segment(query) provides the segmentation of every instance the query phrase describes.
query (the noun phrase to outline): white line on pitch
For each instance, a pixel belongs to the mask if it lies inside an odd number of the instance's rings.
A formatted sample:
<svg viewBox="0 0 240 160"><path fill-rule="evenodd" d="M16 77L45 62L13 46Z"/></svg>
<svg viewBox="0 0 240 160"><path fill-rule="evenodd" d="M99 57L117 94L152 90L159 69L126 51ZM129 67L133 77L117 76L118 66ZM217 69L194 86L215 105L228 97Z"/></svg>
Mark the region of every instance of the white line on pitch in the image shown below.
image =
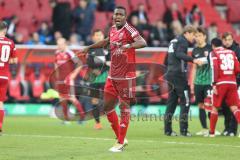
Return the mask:
<svg viewBox="0 0 240 160"><path fill-rule="evenodd" d="M76 139L91 140L108 141L113 141L116 139L106 138L100 138L88 137L70 136L62 136L44 135L37 135L19 134L2 134L5 136L16 137L20 137L37 138L47 138L64 139ZM240 148L240 146L235 145L219 144L200 143L190 142L181 142L169 141L151 140L136 140L133 139L129 141L136 142L154 143L175 144L178 145L190 145L207 146L222 147L239 148Z"/></svg>
<svg viewBox="0 0 240 160"><path fill-rule="evenodd" d="M209 144L201 143L187 142L180 142L168 141L164 141L163 143L167 144L171 144L186 145L194 145L203 146L207 146L222 147L227 147L240 148L240 146L231 145L223 144L211 144L207 143Z"/></svg>

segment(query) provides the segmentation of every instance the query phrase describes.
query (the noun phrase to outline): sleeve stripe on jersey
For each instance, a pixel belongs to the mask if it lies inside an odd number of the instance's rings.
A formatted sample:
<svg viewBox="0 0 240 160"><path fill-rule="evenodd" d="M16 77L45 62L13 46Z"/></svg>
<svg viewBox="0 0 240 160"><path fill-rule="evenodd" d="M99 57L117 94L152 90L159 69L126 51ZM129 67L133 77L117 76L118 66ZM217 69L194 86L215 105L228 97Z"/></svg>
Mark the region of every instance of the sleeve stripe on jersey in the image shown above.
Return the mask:
<svg viewBox="0 0 240 160"><path fill-rule="evenodd" d="M126 29L132 33L136 32L135 31L132 27L127 24L126 25Z"/></svg>
<svg viewBox="0 0 240 160"><path fill-rule="evenodd" d="M75 57L75 55L73 51L69 50L68 49L67 54L68 52L71 58Z"/></svg>
<svg viewBox="0 0 240 160"><path fill-rule="evenodd" d="M126 25L126 29L130 32L132 37L134 37L138 34L137 31L134 31L136 30L127 24Z"/></svg>

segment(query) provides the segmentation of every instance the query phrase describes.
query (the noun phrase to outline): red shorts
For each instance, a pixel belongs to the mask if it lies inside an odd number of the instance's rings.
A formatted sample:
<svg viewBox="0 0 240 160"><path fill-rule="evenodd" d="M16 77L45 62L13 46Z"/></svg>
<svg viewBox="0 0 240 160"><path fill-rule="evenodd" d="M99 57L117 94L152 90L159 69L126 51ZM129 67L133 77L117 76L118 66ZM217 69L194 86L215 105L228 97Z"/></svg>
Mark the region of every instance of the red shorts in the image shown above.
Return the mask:
<svg viewBox="0 0 240 160"><path fill-rule="evenodd" d="M58 84L56 85L56 89L59 93L59 96L62 98L69 98L72 92L71 93L71 88L72 88L68 77L66 77L64 81L58 81Z"/></svg>
<svg viewBox="0 0 240 160"><path fill-rule="evenodd" d="M8 80L6 79L0 79L0 101L3 102L7 99L7 95L6 97L8 86Z"/></svg>
<svg viewBox="0 0 240 160"><path fill-rule="evenodd" d="M238 106L239 103L239 99L237 89L237 85L231 84L221 84L216 86L217 88L218 95L214 94L213 95L213 106L217 108L220 107L221 107L223 101L225 101L227 105L227 106L231 107L229 106Z"/></svg>
<svg viewBox="0 0 240 160"><path fill-rule="evenodd" d="M110 97L118 99L121 101L126 101L124 102L130 103L129 101L135 100L135 96L136 90L135 92L136 84L136 79L117 80L115 80L107 78L107 80L104 89L104 99L105 101Z"/></svg>

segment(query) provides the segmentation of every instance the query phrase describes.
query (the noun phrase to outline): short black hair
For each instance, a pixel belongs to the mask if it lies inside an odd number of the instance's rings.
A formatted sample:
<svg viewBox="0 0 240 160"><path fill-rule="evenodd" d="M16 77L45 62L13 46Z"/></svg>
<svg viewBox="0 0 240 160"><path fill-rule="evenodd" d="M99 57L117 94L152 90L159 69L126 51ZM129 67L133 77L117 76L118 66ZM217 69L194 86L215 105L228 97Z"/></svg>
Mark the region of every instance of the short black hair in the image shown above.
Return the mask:
<svg viewBox="0 0 240 160"><path fill-rule="evenodd" d="M221 47L222 46L222 42L221 39L217 38L214 38L213 40L212 38L211 45L214 45L216 47Z"/></svg>
<svg viewBox="0 0 240 160"><path fill-rule="evenodd" d="M126 15L127 15L127 12L125 7L121 6L116 6L115 9L120 9L124 10Z"/></svg>
<svg viewBox="0 0 240 160"><path fill-rule="evenodd" d="M0 31L8 28L8 24L4 21L0 21Z"/></svg>

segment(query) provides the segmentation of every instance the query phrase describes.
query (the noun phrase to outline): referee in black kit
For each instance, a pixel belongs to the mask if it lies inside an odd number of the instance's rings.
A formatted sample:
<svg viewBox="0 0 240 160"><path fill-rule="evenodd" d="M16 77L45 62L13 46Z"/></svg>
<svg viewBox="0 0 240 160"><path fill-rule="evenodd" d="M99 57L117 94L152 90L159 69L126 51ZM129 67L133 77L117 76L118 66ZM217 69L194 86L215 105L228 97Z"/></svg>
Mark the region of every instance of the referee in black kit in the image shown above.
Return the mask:
<svg viewBox="0 0 240 160"><path fill-rule="evenodd" d="M168 80L169 86L169 96L167 102L167 106L164 118L164 123L165 127L164 129L165 135L170 136L177 136L176 132L172 131L172 118L179 100L180 104L180 119L179 117L180 125L180 135L185 136L192 136L188 131L188 116L190 104L190 100L189 93L190 88L188 84L187 69L187 62L192 62L196 64L201 65L202 61L193 58L187 55L189 43L193 43L196 30L193 26L189 25L184 27L183 34L177 37L170 42L168 50L167 61L166 60L167 70L166 79Z"/></svg>

